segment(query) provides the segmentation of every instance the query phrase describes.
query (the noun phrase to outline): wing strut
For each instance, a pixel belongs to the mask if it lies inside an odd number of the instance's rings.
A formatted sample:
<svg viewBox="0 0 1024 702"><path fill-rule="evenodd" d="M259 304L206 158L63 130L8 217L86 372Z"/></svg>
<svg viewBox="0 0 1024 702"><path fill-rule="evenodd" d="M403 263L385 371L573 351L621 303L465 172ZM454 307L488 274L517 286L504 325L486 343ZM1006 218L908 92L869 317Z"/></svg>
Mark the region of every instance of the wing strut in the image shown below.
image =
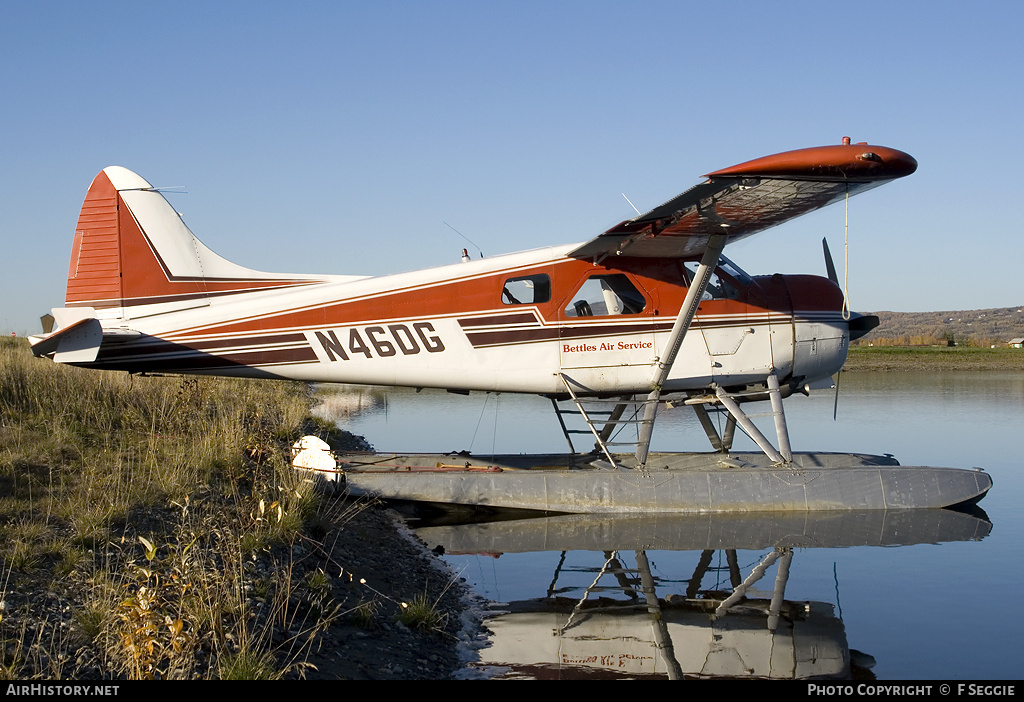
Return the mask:
<svg viewBox="0 0 1024 702"><path fill-rule="evenodd" d="M708 284L721 256L727 241L727 235L723 233L710 236L694 278L689 288L679 313L672 327L663 357L657 360L651 384L652 388L647 398L643 417L640 427L640 435L636 452L636 459L640 470L645 468L658 405L663 385L667 379L686 334L691 325Z"/></svg>

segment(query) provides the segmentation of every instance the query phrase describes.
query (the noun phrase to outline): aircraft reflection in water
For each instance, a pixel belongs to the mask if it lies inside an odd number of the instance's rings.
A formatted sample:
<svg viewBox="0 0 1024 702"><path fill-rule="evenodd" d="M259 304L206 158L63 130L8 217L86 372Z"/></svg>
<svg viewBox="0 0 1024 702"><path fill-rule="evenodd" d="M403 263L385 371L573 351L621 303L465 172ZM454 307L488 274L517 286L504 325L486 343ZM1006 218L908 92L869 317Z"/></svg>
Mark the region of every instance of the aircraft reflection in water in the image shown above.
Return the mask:
<svg viewBox="0 0 1024 702"><path fill-rule="evenodd" d="M492 633L490 647L481 651L480 666L505 668L504 677L557 678L695 678L840 679L870 675L871 658L850 650L843 622L829 603L786 599L784 595L796 548L833 548L859 546L890 546L984 539L992 527L983 517L947 510L908 510L754 515L692 515L641 517L622 515L568 515L522 520L423 527L416 532L431 547L442 546L448 555L561 551L561 558L543 597L505 603L484 623ZM648 551L701 551L683 594L658 595L668 582L652 573ZM580 589L559 584L573 569L564 566L568 551L592 551L592 584ZM724 551L730 585L703 587L704 580L717 580L712 564L719 549ZM740 568L737 550L769 550L752 569ZM760 589L771 590L770 596L758 597L753 587L774 570L774 580ZM636 567L626 566L632 556Z"/></svg>

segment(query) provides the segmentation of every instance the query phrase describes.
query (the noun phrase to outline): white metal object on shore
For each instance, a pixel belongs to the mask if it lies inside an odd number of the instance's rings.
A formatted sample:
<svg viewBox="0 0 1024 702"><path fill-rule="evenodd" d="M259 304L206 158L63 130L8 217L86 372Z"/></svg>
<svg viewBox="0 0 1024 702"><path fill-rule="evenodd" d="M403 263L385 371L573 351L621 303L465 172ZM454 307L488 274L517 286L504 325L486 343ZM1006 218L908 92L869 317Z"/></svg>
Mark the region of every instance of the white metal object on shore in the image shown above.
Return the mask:
<svg viewBox="0 0 1024 702"><path fill-rule="evenodd" d="M340 475L337 467L337 463L328 444L316 436L307 435L298 440L292 447L292 467L312 472L329 481L337 481Z"/></svg>

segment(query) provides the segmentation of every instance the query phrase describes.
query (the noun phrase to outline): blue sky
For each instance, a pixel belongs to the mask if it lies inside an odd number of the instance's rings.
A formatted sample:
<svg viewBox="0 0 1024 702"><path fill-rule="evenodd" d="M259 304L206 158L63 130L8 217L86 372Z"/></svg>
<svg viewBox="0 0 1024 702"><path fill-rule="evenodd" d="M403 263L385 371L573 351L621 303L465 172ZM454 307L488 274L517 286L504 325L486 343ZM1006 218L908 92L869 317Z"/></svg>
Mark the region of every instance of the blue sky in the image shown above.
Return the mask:
<svg viewBox="0 0 1024 702"><path fill-rule="evenodd" d="M1014 175L1024 160L1021 132L1024 4L1009 2L950 3L916 2L442 2L57 2L8 0L0 5L0 140L0 238L5 266L0 282L0 331L37 332L39 315L62 303L74 226L89 182L107 164L129 167L157 186L186 186L187 194L168 195L195 234L216 252L249 268L286 272L382 274L456 261L465 243L445 222L473 240L486 255L588 239L634 213L621 193L645 211L698 182L701 174L770 153L839 142L843 136L901 149L919 159L917 174L851 200L849 281L853 309L915 311L1024 305L1022 223L1024 204ZM730 247L726 254L751 273L824 273L819 239L827 235L841 275L845 211L837 205Z"/></svg>

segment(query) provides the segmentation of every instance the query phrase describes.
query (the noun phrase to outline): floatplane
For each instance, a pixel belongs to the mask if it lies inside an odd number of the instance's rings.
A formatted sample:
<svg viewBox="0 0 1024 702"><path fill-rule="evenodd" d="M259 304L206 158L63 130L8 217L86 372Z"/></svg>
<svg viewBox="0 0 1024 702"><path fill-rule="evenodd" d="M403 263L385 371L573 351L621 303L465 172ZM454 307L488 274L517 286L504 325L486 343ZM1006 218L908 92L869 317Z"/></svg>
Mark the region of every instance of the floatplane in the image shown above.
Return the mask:
<svg viewBox="0 0 1024 702"><path fill-rule="evenodd" d="M916 160L899 150L844 140L842 144L788 151L709 173L701 183L643 214L622 222L588 241L478 259L386 276L277 274L248 269L219 256L199 241L159 190L130 170L115 166L99 172L88 190L75 231L64 306L43 317L44 334L30 338L33 352L59 363L134 373L202 374L290 380L542 395L550 399L571 450L559 455L459 456L374 454L333 456L351 490L410 500L568 512L884 509L952 506L979 500L991 486L991 477L979 470L902 466L889 456L794 452L790 447L782 401L839 373L851 341L873 329L878 318L849 312L827 252L828 275L749 275L723 255L725 245L916 171ZM650 444L659 408L669 402L693 407L713 447L708 453L651 453ZM753 401L770 405L777 439L772 444L743 409ZM311 439L297 449L296 465L323 468L324 448ZM760 451L740 454L730 450L737 426L755 441ZM593 452L576 451L572 432L587 432L596 441Z"/></svg>

